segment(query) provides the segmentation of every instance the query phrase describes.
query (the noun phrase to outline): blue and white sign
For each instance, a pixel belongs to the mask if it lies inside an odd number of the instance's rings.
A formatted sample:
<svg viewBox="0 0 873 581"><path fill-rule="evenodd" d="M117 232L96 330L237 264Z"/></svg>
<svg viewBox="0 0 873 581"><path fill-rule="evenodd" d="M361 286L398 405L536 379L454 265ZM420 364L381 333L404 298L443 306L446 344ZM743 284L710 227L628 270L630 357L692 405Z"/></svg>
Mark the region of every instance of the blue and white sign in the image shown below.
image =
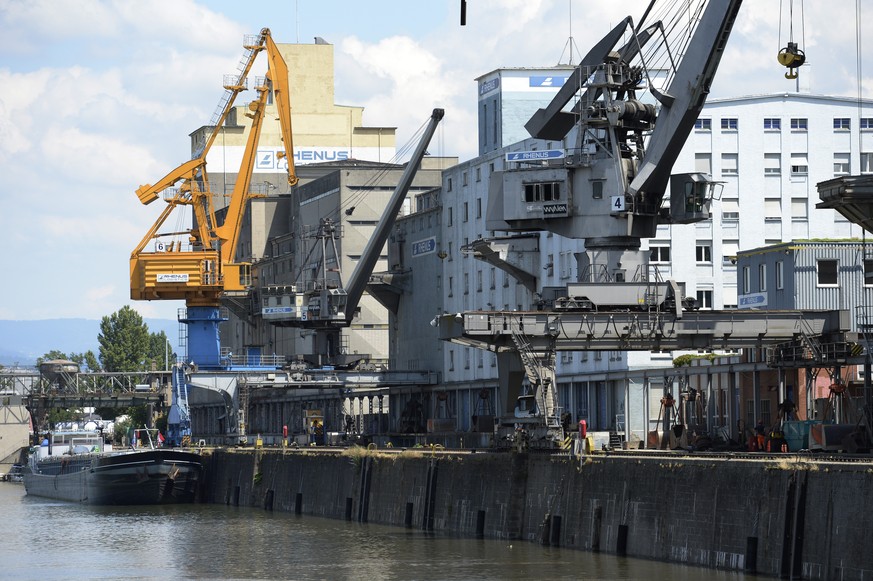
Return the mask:
<svg viewBox="0 0 873 581"><path fill-rule="evenodd" d="M767 293L749 293L751 294L741 295L738 298L738 308L742 309L745 308L753 308L766 307L768 303L767 297Z"/></svg>
<svg viewBox="0 0 873 581"><path fill-rule="evenodd" d="M434 236L426 239L414 242L412 245L412 256L415 257L423 256L432 253L436 251L436 240Z"/></svg>
<svg viewBox="0 0 873 581"><path fill-rule="evenodd" d="M541 151L532 151L510 152L505 154L505 160L508 162L514 162L533 161L555 159L560 159L565 157L565 150L543 150Z"/></svg>
<svg viewBox="0 0 873 581"><path fill-rule="evenodd" d="M566 81L568 77L556 76L529 76L529 87L543 87L547 88L554 87L561 87Z"/></svg>
<svg viewBox="0 0 873 581"><path fill-rule="evenodd" d="M185 283L189 282L189 273L158 273L156 276L156 283Z"/></svg>
<svg viewBox="0 0 873 581"><path fill-rule="evenodd" d="M331 149L324 148L318 149L312 149L296 148L294 152L295 163L311 163L348 160L351 156L349 150Z"/></svg>
<svg viewBox="0 0 873 581"><path fill-rule="evenodd" d="M269 169L275 169L276 165L276 157L275 152L271 151L258 150L256 160L256 168L260 170Z"/></svg>
<svg viewBox="0 0 873 581"><path fill-rule="evenodd" d="M291 315L296 314L296 308L291 306L276 306L274 307L262 307L262 315L275 315L286 314Z"/></svg>
<svg viewBox="0 0 873 581"><path fill-rule="evenodd" d="M479 95L482 96L498 88L500 84L500 78L498 77L480 83L479 90Z"/></svg>

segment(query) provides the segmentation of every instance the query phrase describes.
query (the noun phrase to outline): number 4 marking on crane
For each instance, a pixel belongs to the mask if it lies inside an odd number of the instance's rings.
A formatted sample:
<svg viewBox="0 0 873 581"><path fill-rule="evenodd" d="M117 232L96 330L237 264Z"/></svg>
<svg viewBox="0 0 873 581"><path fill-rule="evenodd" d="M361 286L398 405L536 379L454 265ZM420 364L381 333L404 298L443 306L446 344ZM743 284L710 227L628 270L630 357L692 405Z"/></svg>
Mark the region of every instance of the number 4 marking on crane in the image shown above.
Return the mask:
<svg viewBox="0 0 873 581"><path fill-rule="evenodd" d="M613 212L623 212L626 210L625 203L625 199L623 195L618 195L616 196L611 196L611 208Z"/></svg>

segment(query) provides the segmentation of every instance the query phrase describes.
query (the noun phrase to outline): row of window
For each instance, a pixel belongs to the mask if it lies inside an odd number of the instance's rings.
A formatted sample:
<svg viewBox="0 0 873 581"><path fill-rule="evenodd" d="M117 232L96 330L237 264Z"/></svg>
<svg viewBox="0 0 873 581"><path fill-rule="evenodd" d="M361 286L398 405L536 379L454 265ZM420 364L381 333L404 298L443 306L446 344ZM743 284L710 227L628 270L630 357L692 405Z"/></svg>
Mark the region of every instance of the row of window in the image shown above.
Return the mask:
<svg viewBox="0 0 873 581"><path fill-rule="evenodd" d="M464 201L462 207L462 218L463 222L467 222L469 219L469 202ZM476 211L475 216L476 219L482 219L482 199L477 197L475 207ZM447 220L447 226L453 226L453 208L448 205L446 218Z"/></svg>
<svg viewBox="0 0 873 581"><path fill-rule="evenodd" d="M476 292L483 292L483 271L477 269L476 274ZM489 288L494 291L497 279L496 270L493 266L490 270L490 283ZM469 273L463 273L464 294L470 294L470 284ZM449 275L447 293L449 297L453 296L454 290L454 277ZM504 272L503 275L503 287L508 289L510 276ZM437 286L441 289L440 277L437 277Z"/></svg>
<svg viewBox="0 0 873 581"><path fill-rule="evenodd" d="M782 127L782 118L763 118L763 128L767 131L780 131ZM726 131L738 131L738 118L728 117L720 118L721 130ZM808 118L790 118L790 129L796 131L808 131ZM851 118L833 118L833 129L838 130L851 130ZM709 118L698 118L695 123L695 129L701 131L711 131L712 127L712 120ZM859 123L860 130L873 130L873 118L860 118Z"/></svg>
<svg viewBox="0 0 873 581"><path fill-rule="evenodd" d="M782 119L778 117L764 117L764 131L782 131ZM791 131L806 131L809 127L809 120L805 117L791 117ZM739 120L735 117L721 117L721 127L722 131L736 131L739 127ZM848 117L834 117L834 129L841 131L849 131L852 127L852 120ZM712 131L712 119L702 117L694 122L694 128L700 131ZM859 127L863 130L868 130L873 129L873 117L861 117L859 120Z"/></svg>
<svg viewBox="0 0 873 581"><path fill-rule="evenodd" d="M781 291L784 287L784 261L777 261L775 267L775 288ZM767 265L762 263L758 265L758 277L759 287L757 292L762 292L766 291L768 287L767 282ZM751 266L744 266L742 273L743 294L747 294L751 292Z"/></svg>
<svg viewBox="0 0 873 581"><path fill-rule="evenodd" d="M662 245L652 245L650 248L650 263L666 263L670 262L670 246ZM712 250L710 244L698 244L696 247L696 262L701 263L712 263Z"/></svg>
<svg viewBox="0 0 873 581"><path fill-rule="evenodd" d="M464 171L461 176L462 183L463 187L469 185L468 172ZM481 167L475 167L475 181L480 182L482 177ZM450 176L448 179L447 177L446 190L448 192L453 192L453 180ZM489 173L494 173L495 169L495 165L492 161L489 165Z"/></svg>
<svg viewBox="0 0 873 581"><path fill-rule="evenodd" d="M816 263L816 278L818 286L838 286L838 279L839 261L835 259L818 259ZM758 264L758 287L756 292L764 292L768 290L768 281L767 264ZM784 261L776 261L774 281L776 290L784 289ZM742 286L744 295L752 292L751 283L751 266L744 266L742 273ZM863 259L865 285L869 285L868 280L873 280L873 259Z"/></svg>
<svg viewBox="0 0 873 581"><path fill-rule="evenodd" d="M792 153L790 157L790 175L794 177L808 176L809 172L808 157L806 153ZM782 153L764 153L764 176L778 176L782 174ZM833 176L851 175L851 153L833 153ZM739 161L737 153L721 153L721 176L734 176L739 175ZM695 153L695 170L703 173L712 174L712 155L708 153ZM861 152L859 155L860 173L873 173L873 152Z"/></svg>

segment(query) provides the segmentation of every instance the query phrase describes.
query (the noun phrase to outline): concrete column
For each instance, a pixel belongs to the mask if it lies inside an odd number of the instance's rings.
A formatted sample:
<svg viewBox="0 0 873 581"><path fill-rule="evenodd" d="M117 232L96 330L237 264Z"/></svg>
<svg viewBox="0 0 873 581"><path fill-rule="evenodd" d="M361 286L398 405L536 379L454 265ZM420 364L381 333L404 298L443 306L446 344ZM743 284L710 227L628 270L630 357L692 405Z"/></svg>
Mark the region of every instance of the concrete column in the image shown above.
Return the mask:
<svg viewBox="0 0 873 581"><path fill-rule="evenodd" d="M754 417L753 419L755 423L761 418L760 375L759 369L755 368L752 373L753 384L752 387L753 392L752 396L754 404ZM741 403L741 410L742 408L742 401ZM768 428L770 426L764 426Z"/></svg>
<svg viewBox="0 0 873 581"><path fill-rule="evenodd" d="M650 379L648 375L644 375L643 380L643 398L644 396L643 415L644 429L643 438L646 442L648 433L650 429Z"/></svg>
<svg viewBox="0 0 873 581"><path fill-rule="evenodd" d="M728 392L726 400L726 418L731 434L739 441L743 440L743 434L739 433L737 421L740 418L738 409L739 407L739 391L737 388L739 372L731 370L728 374Z"/></svg>

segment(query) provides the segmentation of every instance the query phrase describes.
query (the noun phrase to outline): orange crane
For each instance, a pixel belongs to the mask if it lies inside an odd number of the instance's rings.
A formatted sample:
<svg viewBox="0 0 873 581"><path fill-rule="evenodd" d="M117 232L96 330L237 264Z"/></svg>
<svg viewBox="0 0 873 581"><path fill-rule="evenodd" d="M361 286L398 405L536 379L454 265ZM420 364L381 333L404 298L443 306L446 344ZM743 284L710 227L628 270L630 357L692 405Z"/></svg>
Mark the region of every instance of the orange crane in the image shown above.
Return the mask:
<svg viewBox="0 0 873 581"><path fill-rule="evenodd" d="M162 197L167 204L160 216L131 254L130 263L131 298L135 300L185 300L187 309L182 322L188 323L188 357L200 367L220 367L218 328L220 321L220 301L222 297L247 294L251 283L250 264L236 261L236 249L242 221L248 200L260 196L250 190L258 144L270 90L277 109L284 149L278 156L287 159L288 184L293 187L298 182L293 161L293 141L290 112L288 69L268 29L264 27L259 34L246 39L238 74L225 81L226 92L220 104L212 132L192 158L155 183L141 186L135 193L145 206ZM227 120L238 94L247 89L247 77L258 54L264 51L268 57L268 70L262 82L256 82L257 98L249 103L246 115L252 119L238 176L221 225L215 211L206 168L207 154ZM192 206L194 223L190 229L182 232L162 232L161 228L174 210L181 206ZM175 240L165 244L163 237L171 237ZM187 243L177 239L187 234Z"/></svg>

